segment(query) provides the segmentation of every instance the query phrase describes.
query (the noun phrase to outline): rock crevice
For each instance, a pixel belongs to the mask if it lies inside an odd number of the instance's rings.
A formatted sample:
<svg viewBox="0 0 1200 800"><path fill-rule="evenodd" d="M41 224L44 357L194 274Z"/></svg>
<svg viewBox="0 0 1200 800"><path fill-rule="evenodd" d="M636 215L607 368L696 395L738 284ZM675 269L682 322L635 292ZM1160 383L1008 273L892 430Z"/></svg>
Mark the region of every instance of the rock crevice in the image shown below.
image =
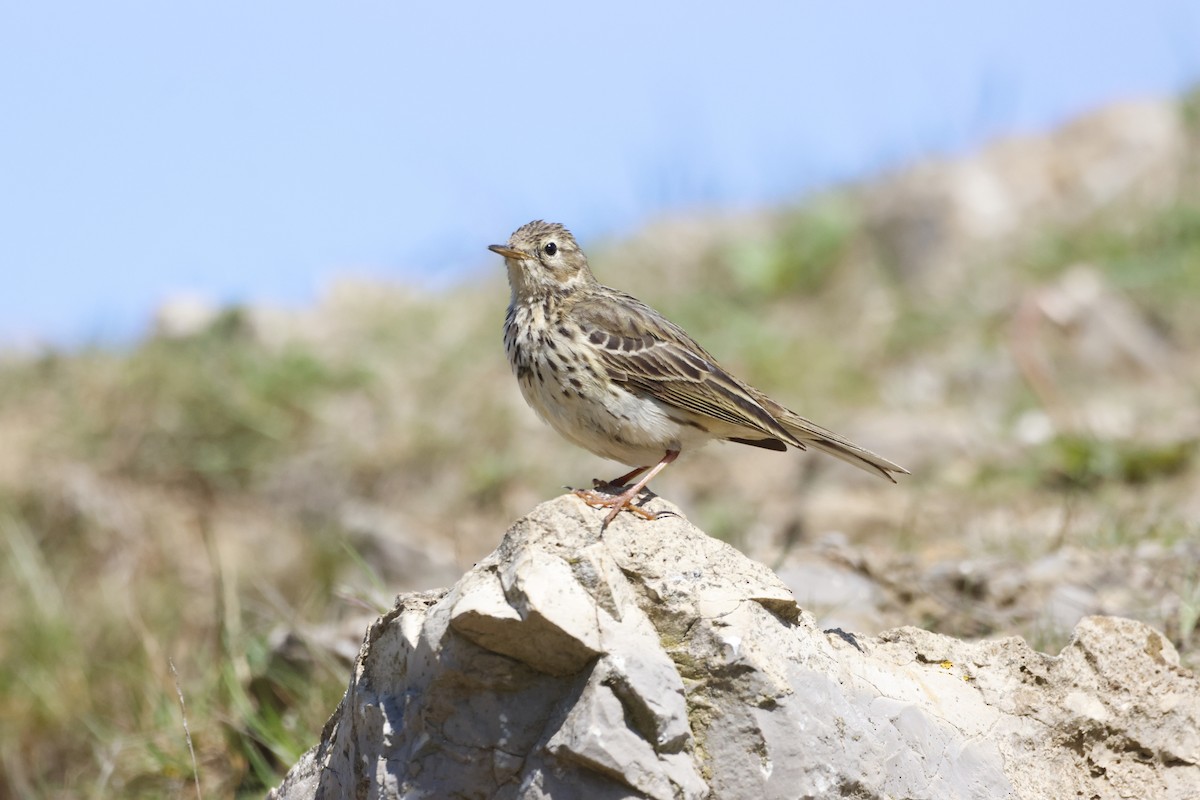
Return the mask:
<svg viewBox="0 0 1200 800"><path fill-rule="evenodd" d="M774 573L673 515L649 522L624 514L600 537L598 512L567 496L542 505L508 531L500 547L448 591L406 595L369 629L346 694L321 738L271 794L272 798L657 798L936 797L943 798L1200 797L1200 685L1160 634L1139 622L1113 618L1086 618L1058 657L1035 653L1020 639L966 642L908 627L874 637L820 630ZM655 498L651 508L675 509Z"/></svg>

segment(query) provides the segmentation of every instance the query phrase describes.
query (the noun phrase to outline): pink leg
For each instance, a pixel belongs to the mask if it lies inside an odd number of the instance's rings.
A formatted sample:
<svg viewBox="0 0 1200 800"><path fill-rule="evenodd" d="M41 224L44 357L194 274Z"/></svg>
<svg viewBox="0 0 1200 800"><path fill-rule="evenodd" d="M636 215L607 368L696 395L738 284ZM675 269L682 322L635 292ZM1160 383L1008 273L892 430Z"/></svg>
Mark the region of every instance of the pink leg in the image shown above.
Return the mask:
<svg viewBox="0 0 1200 800"><path fill-rule="evenodd" d="M633 505L633 501L647 484L664 468L679 456L679 450L668 450L660 461L643 477L634 485L624 492L616 496L605 495L592 491L576 490L575 494L592 507L608 507L612 509L603 521L602 529L612 522L622 509L627 509L647 519L653 519L655 515ZM642 468L616 480L626 480L646 468Z"/></svg>

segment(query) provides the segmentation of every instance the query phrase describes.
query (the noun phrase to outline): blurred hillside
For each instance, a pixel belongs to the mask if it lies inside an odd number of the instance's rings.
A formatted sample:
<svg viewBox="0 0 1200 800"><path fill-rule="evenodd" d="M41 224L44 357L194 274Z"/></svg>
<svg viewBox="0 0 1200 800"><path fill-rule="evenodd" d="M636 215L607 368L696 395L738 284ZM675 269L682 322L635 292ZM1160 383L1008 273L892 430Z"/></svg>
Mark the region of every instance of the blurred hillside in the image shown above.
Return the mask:
<svg viewBox="0 0 1200 800"><path fill-rule="evenodd" d="M866 184L839 188L787 208L657 221L627 242L582 242L601 281L630 291L677 320L733 371L805 415L906 466L914 474L896 487L822 456L715 445L667 470L653 485L701 527L780 569L799 588L834 574L856 589L814 611L847 627L915 624L959 635L1022 635L1051 650L1083 613L1135 616L1163 629L1194 667L1200 603L1200 96L1179 102L1130 102L1089 115L1048 136L1005 140L962 158L924 163ZM131 350L9 355L0 366L0 721L0 797L154 797L190 791L191 762L178 707L182 692L206 796L260 792L312 742L341 693L363 620L401 591L446 585L494 546L510 521L561 490L624 471L564 443L524 406L503 355L499 331L508 295L499 258L490 258L480 242L480 279L443 295L346 280L310 310L163 308L154 335Z"/></svg>

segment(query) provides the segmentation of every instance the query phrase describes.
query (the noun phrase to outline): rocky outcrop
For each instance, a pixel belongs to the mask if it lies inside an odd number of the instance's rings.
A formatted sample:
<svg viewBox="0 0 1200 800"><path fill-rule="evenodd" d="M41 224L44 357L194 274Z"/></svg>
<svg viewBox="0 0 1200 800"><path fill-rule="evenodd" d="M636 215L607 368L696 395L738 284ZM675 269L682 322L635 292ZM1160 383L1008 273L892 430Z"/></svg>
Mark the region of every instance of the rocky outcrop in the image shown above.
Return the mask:
<svg viewBox="0 0 1200 800"><path fill-rule="evenodd" d="M1057 657L1035 652L1021 639L967 642L908 627L871 637L818 628L773 572L691 526L660 498L648 504L665 515L651 523L625 513L600 534L600 513L569 495L542 505L510 528L499 547L448 591L404 595L367 632L347 693L316 746L304 756L270 798L749 798L1200 798L1200 684L1161 634L1138 622L1111 617L1089 617L1078 624L1072 641Z"/></svg>

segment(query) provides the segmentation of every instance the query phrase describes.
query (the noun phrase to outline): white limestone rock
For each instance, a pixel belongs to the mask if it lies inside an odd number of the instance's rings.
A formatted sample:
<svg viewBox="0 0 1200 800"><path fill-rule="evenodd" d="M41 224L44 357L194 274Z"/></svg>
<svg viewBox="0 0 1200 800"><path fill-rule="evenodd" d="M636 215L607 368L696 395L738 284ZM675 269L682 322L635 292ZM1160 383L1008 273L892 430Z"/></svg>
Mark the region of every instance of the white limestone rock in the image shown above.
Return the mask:
<svg viewBox="0 0 1200 800"><path fill-rule="evenodd" d="M447 592L406 595L369 629L345 697L314 748L296 765L270 798L688 798L933 798L1200 797L1200 685L1161 634L1136 621L1099 617L1085 618L1059 657L1036 653L1019 638L969 643L908 627L871 637L820 630L771 571L691 526L657 497L649 507L671 513L651 522L624 513L601 536L600 513L568 495L538 507L509 530L498 548Z"/></svg>

